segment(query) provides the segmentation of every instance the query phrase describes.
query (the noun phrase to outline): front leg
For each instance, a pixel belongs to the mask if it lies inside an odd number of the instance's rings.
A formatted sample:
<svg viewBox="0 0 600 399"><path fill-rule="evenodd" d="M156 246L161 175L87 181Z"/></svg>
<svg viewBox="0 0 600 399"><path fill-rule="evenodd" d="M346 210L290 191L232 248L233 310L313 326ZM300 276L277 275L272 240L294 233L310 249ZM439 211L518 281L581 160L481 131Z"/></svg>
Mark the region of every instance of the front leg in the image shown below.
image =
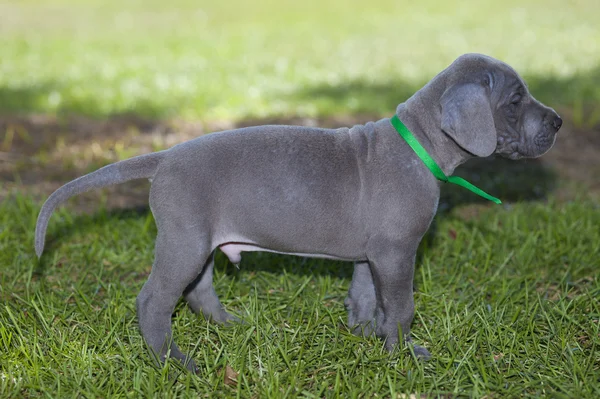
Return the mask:
<svg viewBox="0 0 600 399"><path fill-rule="evenodd" d="M370 240L368 257L372 274L376 297L375 322L375 334L384 340L386 348L391 351L398 341L400 326L404 341L411 342L410 328L414 315L413 282L416 253L421 237L406 237L401 240L392 240L382 237L374 237ZM424 348L414 344L414 352L417 357L427 359L431 357L430 353Z"/></svg>

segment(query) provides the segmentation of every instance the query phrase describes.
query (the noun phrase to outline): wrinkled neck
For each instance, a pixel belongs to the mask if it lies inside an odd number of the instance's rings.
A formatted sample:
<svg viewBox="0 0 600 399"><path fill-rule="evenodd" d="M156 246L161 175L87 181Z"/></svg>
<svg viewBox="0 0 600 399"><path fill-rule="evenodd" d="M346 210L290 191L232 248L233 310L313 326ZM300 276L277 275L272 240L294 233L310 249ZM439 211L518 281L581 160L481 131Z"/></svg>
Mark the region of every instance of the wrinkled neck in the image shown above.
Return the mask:
<svg viewBox="0 0 600 399"><path fill-rule="evenodd" d="M466 151L459 146L448 136L441 130L441 109L432 110L430 106L426 107L423 103L432 103L412 98L406 102L398 105L396 113L400 119L416 138L447 176L452 175L456 167L474 156Z"/></svg>

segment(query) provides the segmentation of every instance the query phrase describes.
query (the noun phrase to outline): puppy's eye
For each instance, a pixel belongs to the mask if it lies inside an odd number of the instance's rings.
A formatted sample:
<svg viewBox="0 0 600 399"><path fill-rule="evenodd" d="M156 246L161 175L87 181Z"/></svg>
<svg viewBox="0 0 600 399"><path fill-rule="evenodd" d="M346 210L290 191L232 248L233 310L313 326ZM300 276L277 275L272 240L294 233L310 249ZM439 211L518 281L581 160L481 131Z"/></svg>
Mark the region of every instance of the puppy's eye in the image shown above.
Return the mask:
<svg viewBox="0 0 600 399"><path fill-rule="evenodd" d="M509 102L506 107L507 117L511 120L516 121L519 108L521 103L522 97L521 95L517 93L510 97Z"/></svg>
<svg viewBox="0 0 600 399"><path fill-rule="evenodd" d="M518 105L521 101L522 97L520 94L517 94L510 98L510 104L514 105Z"/></svg>

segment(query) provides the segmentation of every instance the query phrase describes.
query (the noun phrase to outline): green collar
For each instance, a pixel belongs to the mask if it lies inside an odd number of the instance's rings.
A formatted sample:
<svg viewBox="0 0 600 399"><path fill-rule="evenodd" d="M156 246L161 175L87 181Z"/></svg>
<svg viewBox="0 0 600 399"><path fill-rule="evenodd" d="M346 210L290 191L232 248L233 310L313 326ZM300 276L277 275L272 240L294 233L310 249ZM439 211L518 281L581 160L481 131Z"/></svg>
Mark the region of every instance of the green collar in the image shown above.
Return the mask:
<svg viewBox="0 0 600 399"><path fill-rule="evenodd" d="M460 177L456 176L446 176L442 170L431 156L427 152L415 137L395 114L390 120L390 122L403 139L404 139L437 179L445 182L449 182L461 186L486 199L499 204L503 203L499 199L492 196Z"/></svg>

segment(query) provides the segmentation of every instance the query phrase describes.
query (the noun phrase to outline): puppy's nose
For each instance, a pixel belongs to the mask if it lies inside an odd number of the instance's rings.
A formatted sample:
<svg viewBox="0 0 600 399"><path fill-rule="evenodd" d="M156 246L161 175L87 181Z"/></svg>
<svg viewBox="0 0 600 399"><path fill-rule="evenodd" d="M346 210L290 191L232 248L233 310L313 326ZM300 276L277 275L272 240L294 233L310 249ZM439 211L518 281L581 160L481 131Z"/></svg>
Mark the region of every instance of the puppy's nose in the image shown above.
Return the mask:
<svg viewBox="0 0 600 399"><path fill-rule="evenodd" d="M552 121L552 125L557 132L561 127L563 122L561 118L557 115L555 119Z"/></svg>

